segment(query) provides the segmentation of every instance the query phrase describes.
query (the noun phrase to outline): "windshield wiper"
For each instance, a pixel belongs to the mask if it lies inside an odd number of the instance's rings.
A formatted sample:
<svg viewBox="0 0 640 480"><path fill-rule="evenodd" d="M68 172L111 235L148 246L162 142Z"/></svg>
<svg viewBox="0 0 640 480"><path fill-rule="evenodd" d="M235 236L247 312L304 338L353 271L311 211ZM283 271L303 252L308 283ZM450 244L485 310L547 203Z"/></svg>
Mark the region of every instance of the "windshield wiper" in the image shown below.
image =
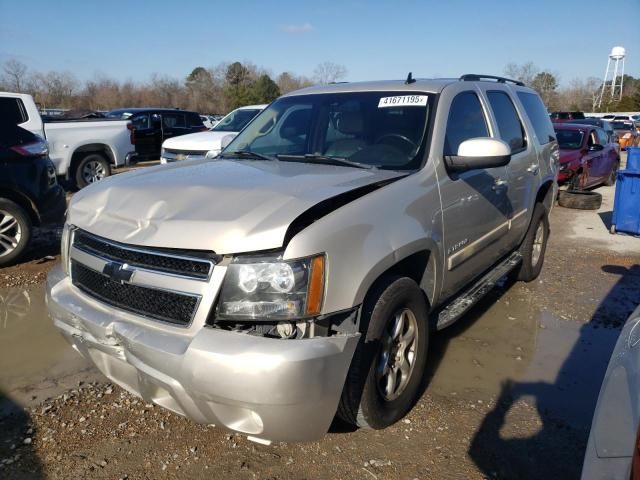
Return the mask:
<svg viewBox="0 0 640 480"><path fill-rule="evenodd" d="M306 154L302 155L286 154L276 154L277 159L284 161L305 161L311 163L318 163L330 165L345 166L366 169L376 169L376 166L353 161L347 159L342 157L327 156L318 154Z"/></svg>
<svg viewBox="0 0 640 480"><path fill-rule="evenodd" d="M271 161L276 160L276 158L258 153L246 150L238 150L240 151L226 152L219 155L220 158L239 158L254 159Z"/></svg>

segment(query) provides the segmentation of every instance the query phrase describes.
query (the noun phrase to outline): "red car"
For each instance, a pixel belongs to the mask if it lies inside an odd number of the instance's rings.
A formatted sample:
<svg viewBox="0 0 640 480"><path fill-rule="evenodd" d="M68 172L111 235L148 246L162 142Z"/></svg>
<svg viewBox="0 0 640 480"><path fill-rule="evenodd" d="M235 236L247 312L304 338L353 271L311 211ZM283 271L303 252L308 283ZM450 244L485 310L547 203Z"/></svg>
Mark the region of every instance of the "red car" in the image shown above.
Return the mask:
<svg viewBox="0 0 640 480"><path fill-rule="evenodd" d="M560 162L558 176L558 183L569 183L570 189L582 189L595 186L600 184L611 185L615 183L616 175L620 162L619 154L615 146L611 141L609 136L603 129L587 125L569 124L556 124L554 128L560 149Z"/></svg>

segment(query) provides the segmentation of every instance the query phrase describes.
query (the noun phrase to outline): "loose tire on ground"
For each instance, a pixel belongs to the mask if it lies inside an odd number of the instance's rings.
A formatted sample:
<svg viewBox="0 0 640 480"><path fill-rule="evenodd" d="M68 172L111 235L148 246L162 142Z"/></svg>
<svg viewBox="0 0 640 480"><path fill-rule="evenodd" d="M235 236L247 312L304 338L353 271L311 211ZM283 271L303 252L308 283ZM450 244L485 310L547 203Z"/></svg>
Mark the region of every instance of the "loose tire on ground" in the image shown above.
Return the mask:
<svg viewBox="0 0 640 480"><path fill-rule="evenodd" d="M12 264L20 258L27 248L30 242L32 234L32 223L29 214L20 206L11 200L0 198L0 268Z"/></svg>
<svg viewBox="0 0 640 480"><path fill-rule="evenodd" d="M416 282L406 277L389 277L372 289L363 305L362 320L362 335L350 367L344 387L337 414L345 421L362 428L381 429L393 424L403 417L414 405L419 395L426 364L429 338L428 315L428 306L423 294ZM407 317L399 335L392 341L399 314L410 312L412 318ZM412 354L408 346L411 333L406 326L412 324L414 340ZM399 356L403 358L402 369L395 370L400 376L394 375L390 364L400 364ZM393 391L387 388L389 385L403 387ZM399 345L406 339L404 349ZM409 374L403 378L403 372ZM392 374L394 380L389 382Z"/></svg>
<svg viewBox="0 0 640 480"><path fill-rule="evenodd" d="M539 275L543 265L550 230L547 210L542 204L538 203L535 207L530 224L520 249L522 256L522 262L515 272L517 280L528 282L535 280Z"/></svg>
<svg viewBox="0 0 640 480"><path fill-rule="evenodd" d="M585 210L596 210L600 208L602 201L602 196L599 192L589 191L561 190L558 195L558 203L561 207Z"/></svg>
<svg viewBox="0 0 640 480"><path fill-rule="evenodd" d="M78 163L75 170L75 182L78 189L83 188L88 185L111 175L110 165L109 161L104 155L97 153L91 153L82 158Z"/></svg>

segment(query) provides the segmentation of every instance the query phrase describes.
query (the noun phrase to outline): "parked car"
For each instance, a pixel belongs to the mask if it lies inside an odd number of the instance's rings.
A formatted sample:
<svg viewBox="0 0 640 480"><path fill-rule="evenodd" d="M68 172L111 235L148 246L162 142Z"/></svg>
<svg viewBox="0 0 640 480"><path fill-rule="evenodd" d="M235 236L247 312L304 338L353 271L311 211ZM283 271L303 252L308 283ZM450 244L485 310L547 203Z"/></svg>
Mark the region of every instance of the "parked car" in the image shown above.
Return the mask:
<svg viewBox="0 0 640 480"><path fill-rule="evenodd" d="M182 136L182 137L165 141L162 146L161 160L162 164L183 160L192 159L215 158L223 148L223 138L228 142L240 131L259 113L264 109L267 105L251 105L236 109L223 118L210 131Z"/></svg>
<svg viewBox="0 0 640 480"><path fill-rule="evenodd" d="M635 120L634 116L630 115L615 115L612 120L615 121L630 122L634 122Z"/></svg>
<svg viewBox="0 0 640 480"><path fill-rule="evenodd" d="M168 139L197 132L202 132L207 130L198 113L184 110L163 108L130 108L113 110L106 115L110 118L118 118L130 120L132 124L135 144L136 160L159 159L163 142Z"/></svg>
<svg viewBox="0 0 640 480"><path fill-rule="evenodd" d="M157 169L142 169L97 185L72 199L64 232L61 264L48 275L48 308L55 327L111 380L145 399L198 421L239 432L258 442L312 440L324 435L335 415L357 426L381 429L404 417L420 396L431 334L454 323L507 272L524 281L533 281L542 269L549 232L548 214L556 194L557 142L544 105L537 93L518 81L466 74L459 79L415 80L333 84L302 89L277 99L235 137L216 161L188 161Z"/></svg>
<svg viewBox="0 0 640 480"><path fill-rule="evenodd" d="M603 380L593 418L584 460L581 480L626 479L635 480L640 478L640 305L628 319L620 333Z"/></svg>
<svg viewBox="0 0 640 480"><path fill-rule="evenodd" d="M610 141L616 143L620 142L611 122L610 121L597 118L587 118L580 120L572 120L570 123L574 124L589 125L595 126L603 129L609 136Z"/></svg>
<svg viewBox="0 0 640 480"><path fill-rule="evenodd" d="M560 154L558 178L558 183L569 183L570 190L578 190L602 184L613 185L616 179L616 174L620 164L619 154L615 144L603 129L586 125L564 123L555 125L555 131L560 150Z"/></svg>
<svg viewBox="0 0 640 480"><path fill-rule="evenodd" d="M204 126L208 129L210 129L214 127L223 117L218 115L202 115L201 113L200 117L203 122Z"/></svg>
<svg viewBox="0 0 640 480"><path fill-rule="evenodd" d="M55 167L48 156L47 145L44 139L12 123L0 122L0 267L15 263L24 254L29 244L34 226L53 224L62 225L66 207L65 193L57 183Z"/></svg>
<svg viewBox="0 0 640 480"><path fill-rule="evenodd" d="M626 150L626 148L640 145L640 133L635 123L631 122L614 121L612 124L615 131L619 139L620 148L623 150Z"/></svg>
<svg viewBox="0 0 640 480"><path fill-rule="evenodd" d="M582 120L586 118L583 112L573 111L575 112L552 112L550 116L552 122L570 122L576 120Z"/></svg>
<svg viewBox="0 0 640 480"><path fill-rule="evenodd" d="M12 123L46 139L48 144L49 155L55 166L57 175L62 176L71 181L79 188L109 176L111 172L111 166L122 166L129 163L134 154L132 134L129 121L99 119L75 120L51 120L43 121L31 96L26 94L0 92L0 122L5 123Z"/></svg>

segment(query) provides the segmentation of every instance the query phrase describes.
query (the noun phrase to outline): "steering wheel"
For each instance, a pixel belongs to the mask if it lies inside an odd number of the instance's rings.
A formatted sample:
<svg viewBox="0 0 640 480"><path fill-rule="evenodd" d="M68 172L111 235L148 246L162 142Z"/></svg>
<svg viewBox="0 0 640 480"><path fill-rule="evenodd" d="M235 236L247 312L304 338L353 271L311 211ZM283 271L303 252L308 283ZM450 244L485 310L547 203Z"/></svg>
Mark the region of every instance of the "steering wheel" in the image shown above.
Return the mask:
<svg viewBox="0 0 640 480"><path fill-rule="evenodd" d="M381 136L374 142L375 144L382 143L384 139L389 139L396 138L409 145L411 151L417 147L417 146L412 140L405 136L400 134L394 133L389 133Z"/></svg>

